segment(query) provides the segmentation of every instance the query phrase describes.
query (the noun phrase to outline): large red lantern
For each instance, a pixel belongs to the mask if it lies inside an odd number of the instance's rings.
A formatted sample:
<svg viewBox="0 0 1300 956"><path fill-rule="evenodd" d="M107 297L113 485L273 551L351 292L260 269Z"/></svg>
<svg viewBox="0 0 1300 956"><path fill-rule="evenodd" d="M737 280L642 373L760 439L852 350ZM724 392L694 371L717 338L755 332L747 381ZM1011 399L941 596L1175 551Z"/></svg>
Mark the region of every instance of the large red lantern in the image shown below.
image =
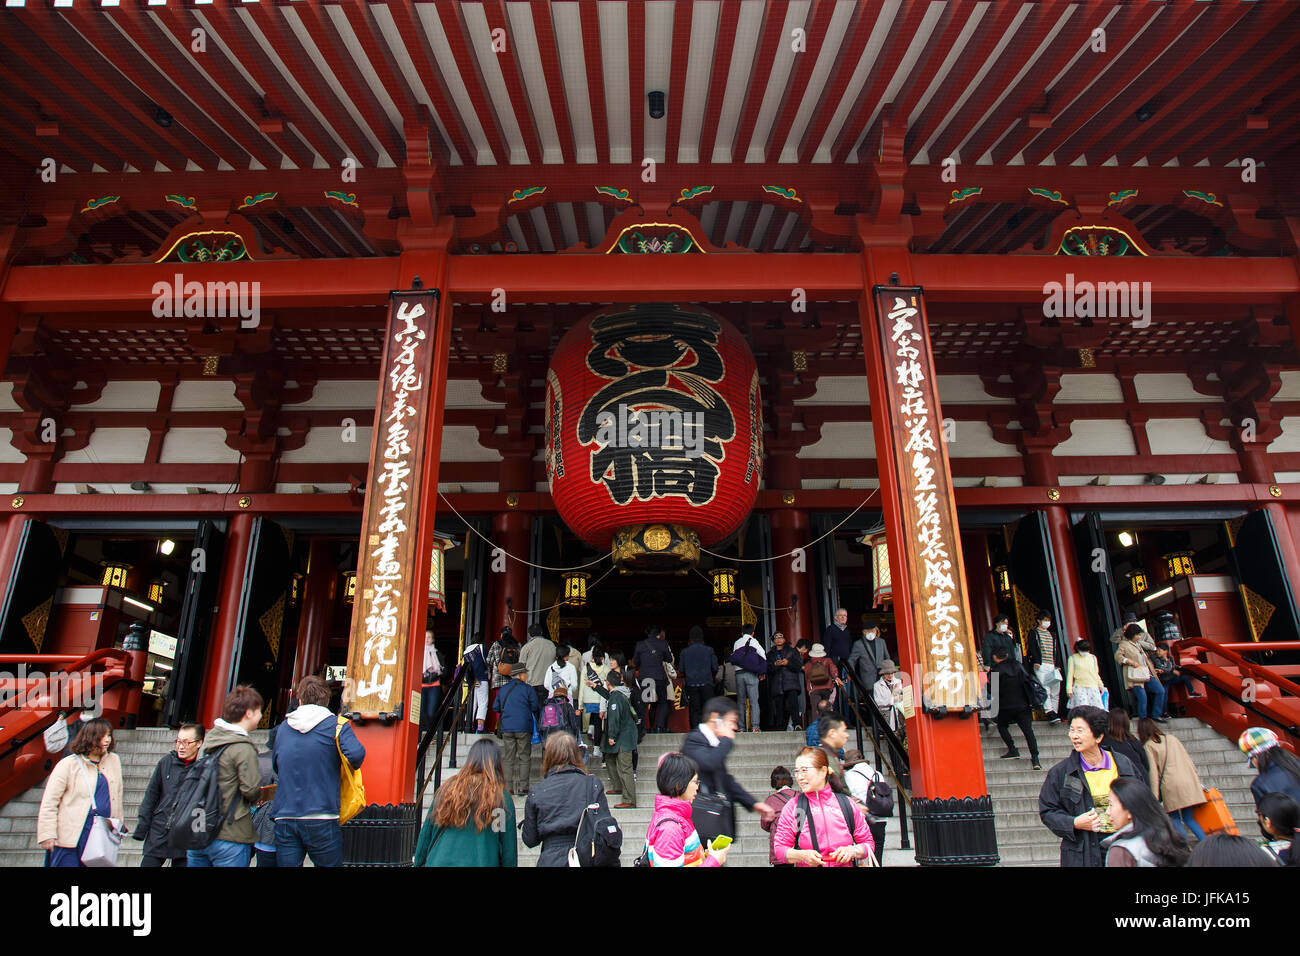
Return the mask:
<svg viewBox="0 0 1300 956"><path fill-rule="evenodd" d="M551 492L560 516L579 537L597 548L611 548L623 568L684 572L698 559L698 546L712 546L734 533L753 507L761 478L762 456L761 399L756 365L748 345L731 323L698 306L652 303L608 309L583 319L562 338L551 360L546 393L546 463Z"/></svg>

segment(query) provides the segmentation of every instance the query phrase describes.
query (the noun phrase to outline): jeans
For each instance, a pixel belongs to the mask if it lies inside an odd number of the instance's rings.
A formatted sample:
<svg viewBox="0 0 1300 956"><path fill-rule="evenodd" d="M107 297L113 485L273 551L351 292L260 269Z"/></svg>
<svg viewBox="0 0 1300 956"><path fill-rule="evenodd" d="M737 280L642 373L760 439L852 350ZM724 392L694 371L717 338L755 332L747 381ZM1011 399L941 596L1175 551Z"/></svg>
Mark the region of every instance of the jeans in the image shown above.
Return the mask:
<svg viewBox="0 0 1300 956"><path fill-rule="evenodd" d="M218 839L213 841L206 849L187 851L187 866L191 868L200 867L248 867L252 856L252 844L237 843Z"/></svg>
<svg viewBox="0 0 1300 956"><path fill-rule="evenodd" d="M1133 705L1133 716L1138 719L1149 716L1154 717L1164 717L1166 710L1166 690L1154 676L1147 680L1146 684L1131 687L1128 691ZM1148 709L1148 695L1150 695L1150 705Z"/></svg>
<svg viewBox="0 0 1300 956"><path fill-rule="evenodd" d="M170 860L172 867L187 867L187 858L185 855L179 856L170 856L145 854L141 858L140 868L161 868Z"/></svg>
<svg viewBox="0 0 1300 956"><path fill-rule="evenodd" d="M1000 710L996 720L998 731L1009 751L1015 752L1016 748L1009 731L1009 725L1014 722L1020 729L1026 740L1033 764L1039 763L1037 742L1032 729L1032 712L1026 708L1014 711Z"/></svg>
<svg viewBox="0 0 1300 956"><path fill-rule="evenodd" d="M277 867L302 867L305 856L310 854L314 867L336 867L342 865L342 837L340 824L336 819L282 819L275 822L275 854Z"/></svg>
<svg viewBox="0 0 1300 956"><path fill-rule="evenodd" d="M741 730L746 731L759 728L761 718L759 696L759 679L758 675L738 669L736 676L738 697L737 702L740 716ZM748 716L745 708L748 701L750 709Z"/></svg>
<svg viewBox="0 0 1300 956"><path fill-rule="evenodd" d="M435 685L421 689L421 698L420 733L422 733L429 729L433 716L441 701L442 691L440 686Z"/></svg>
<svg viewBox="0 0 1300 956"><path fill-rule="evenodd" d="M669 714L672 708L672 704L668 697L670 683L665 679L653 679L655 691L656 702L652 704L647 704L647 732L666 732ZM653 717L648 716L653 708Z"/></svg>
<svg viewBox="0 0 1300 956"><path fill-rule="evenodd" d="M1168 812L1172 824L1184 837L1188 836L1189 831L1199 840L1203 840L1207 837L1203 830L1195 820L1192 808L1188 807Z"/></svg>
<svg viewBox="0 0 1300 956"><path fill-rule="evenodd" d="M503 732L503 762L507 788L512 793L519 795L526 793L529 785L532 744L532 735L530 731L523 732Z"/></svg>

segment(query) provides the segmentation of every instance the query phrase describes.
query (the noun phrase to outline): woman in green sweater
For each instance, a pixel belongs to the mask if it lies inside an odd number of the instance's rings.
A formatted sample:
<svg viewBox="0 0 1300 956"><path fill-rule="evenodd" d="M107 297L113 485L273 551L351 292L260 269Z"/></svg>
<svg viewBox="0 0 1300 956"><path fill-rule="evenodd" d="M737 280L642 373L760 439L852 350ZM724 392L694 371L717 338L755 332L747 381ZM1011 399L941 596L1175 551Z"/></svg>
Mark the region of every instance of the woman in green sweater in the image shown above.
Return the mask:
<svg viewBox="0 0 1300 956"><path fill-rule="evenodd" d="M421 829L414 857L414 866L443 867L517 867L515 809L510 794L506 791L501 752L496 742L489 738L479 740L472 745L462 768L438 790L433 806Z"/></svg>

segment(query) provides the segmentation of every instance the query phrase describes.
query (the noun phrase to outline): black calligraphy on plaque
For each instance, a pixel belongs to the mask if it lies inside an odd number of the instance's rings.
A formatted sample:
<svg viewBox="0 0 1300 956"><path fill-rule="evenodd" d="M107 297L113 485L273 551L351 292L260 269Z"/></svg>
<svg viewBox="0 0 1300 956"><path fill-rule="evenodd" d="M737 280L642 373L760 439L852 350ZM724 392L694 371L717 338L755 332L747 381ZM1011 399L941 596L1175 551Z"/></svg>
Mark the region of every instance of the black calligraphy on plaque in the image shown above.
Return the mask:
<svg viewBox="0 0 1300 956"><path fill-rule="evenodd" d="M650 309L638 308L599 317L591 323L592 341L586 364L595 375L613 380L589 399L578 421L578 442L598 445L591 457L591 480L605 485L613 501L621 506L631 501L679 495L697 506L713 500L726 444L735 437L735 421L729 406L714 385L725 378L726 370L717 346L722 326L708 315L671 311L659 306ZM649 442L626 438L628 409L634 413L676 412L702 434L681 435L677 441Z"/></svg>

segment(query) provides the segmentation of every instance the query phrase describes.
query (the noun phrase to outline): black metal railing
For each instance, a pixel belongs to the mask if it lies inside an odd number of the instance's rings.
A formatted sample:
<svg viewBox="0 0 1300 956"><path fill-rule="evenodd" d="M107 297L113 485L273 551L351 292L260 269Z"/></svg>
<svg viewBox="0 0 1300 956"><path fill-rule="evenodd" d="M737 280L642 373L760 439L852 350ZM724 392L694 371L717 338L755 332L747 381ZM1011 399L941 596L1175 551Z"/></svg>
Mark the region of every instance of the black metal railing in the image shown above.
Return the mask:
<svg viewBox="0 0 1300 956"><path fill-rule="evenodd" d="M426 759L430 745L434 744L434 768L432 772L435 792L441 783L442 757L445 748L450 744L451 752L449 767L456 767L457 744L456 740L462 716L467 709L469 694L462 700L461 690L466 687L470 668L463 662L457 666L451 682L444 690L444 696L421 735L417 750L417 780L418 790L415 797L416 806L422 806L423 795L431 779L426 774ZM448 713L454 713L449 734L444 737Z"/></svg>
<svg viewBox="0 0 1300 956"><path fill-rule="evenodd" d="M911 849L908 830L908 810L911 805L911 787L910 762L905 745L875 704L872 693L864 687L854 670L842 661L839 666L841 676L848 678L855 690L855 694L846 694L847 703L854 713L858 748L865 756L864 729L870 728L867 736L876 758L875 762L877 772L885 770L895 783L900 799L896 802L901 830L901 849Z"/></svg>

